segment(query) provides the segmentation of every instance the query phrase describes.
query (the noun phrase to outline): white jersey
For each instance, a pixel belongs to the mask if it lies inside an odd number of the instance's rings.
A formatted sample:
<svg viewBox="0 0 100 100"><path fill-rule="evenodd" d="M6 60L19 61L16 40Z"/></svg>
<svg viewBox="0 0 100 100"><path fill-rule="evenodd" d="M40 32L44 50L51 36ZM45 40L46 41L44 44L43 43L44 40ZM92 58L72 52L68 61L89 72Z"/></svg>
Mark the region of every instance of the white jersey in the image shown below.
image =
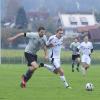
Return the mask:
<svg viewBox="0 0 100 100"><path fill-rule="evenodd" d="M51 47L49 50L49 58L55 58L59 59L60 57L61 50L63 41L63 37L62 36L59 40L56 36L57 35L54 35L50 37L46 44L49 45L49 44L53 44L54 46L55 47Z"/></svg>
<svg viewBox="0 0 100 100"><path fill-rule="evenodd" d="M87 42L82 42L78 47L78 48L83 55L88 55L88 57L91 53L91 49L93 49L93 47L92 42L89 42L85 43Z"/></svg>

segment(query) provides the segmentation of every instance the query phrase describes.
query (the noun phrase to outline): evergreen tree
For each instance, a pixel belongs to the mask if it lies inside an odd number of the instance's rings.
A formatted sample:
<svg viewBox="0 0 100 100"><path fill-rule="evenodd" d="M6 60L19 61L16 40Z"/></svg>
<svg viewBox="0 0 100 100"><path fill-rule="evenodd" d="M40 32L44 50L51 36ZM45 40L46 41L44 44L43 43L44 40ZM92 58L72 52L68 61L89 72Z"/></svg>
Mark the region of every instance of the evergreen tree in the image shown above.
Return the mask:
<svg viewBox="0 0 100 100"><path fill-rule="evenodd" d="M20 8L19 8L16 18L16 27L20 29L22 29L27 28L28 22L27 17L25 11L23 7L22 7Z"/></svg>

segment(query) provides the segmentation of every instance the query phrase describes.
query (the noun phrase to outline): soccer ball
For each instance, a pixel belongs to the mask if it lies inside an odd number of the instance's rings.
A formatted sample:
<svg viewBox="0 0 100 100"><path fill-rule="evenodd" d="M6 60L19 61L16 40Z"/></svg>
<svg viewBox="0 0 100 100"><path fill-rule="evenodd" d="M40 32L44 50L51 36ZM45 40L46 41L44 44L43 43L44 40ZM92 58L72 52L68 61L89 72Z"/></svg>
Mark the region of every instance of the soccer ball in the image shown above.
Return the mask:
<svg viewBox="0 0 100 100"><path fill-rule="evenodd" d="M94 87L92 83L87 83L86 86L86 90L88 91L92 91Z"/></svg>

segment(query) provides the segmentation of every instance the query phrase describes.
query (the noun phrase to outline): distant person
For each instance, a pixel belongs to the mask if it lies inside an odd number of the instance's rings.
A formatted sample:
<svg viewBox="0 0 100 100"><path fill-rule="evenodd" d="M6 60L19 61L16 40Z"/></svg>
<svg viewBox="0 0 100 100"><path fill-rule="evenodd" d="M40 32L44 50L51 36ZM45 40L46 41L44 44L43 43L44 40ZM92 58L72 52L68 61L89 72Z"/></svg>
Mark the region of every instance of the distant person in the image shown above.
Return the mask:
<svg viewBox="0 0 100 100"><path fill-rule="evenodd" d="M52 72L56 74L59 74L60 76L60 78L63 82L66 88L71 88L66 80L63 69L61 67L60 60L60 56L63 40L63 29L59 28L56 32L56 34L49 37L49 38L46 44L49 49L49 54L48 52L49 57L49 61L50 61L52 65L44 64L42 65Z"/></svg>
<svg viewBox="0 0 100 100"><path fill-rule="evenodd" d="M92 51L93 53L93 47L92 42L89 41L88 36L84 36L84 41L78 46L78 50L79 52L79 49L82 54L81 60L82 64L82 71L83 75L86 75L86 72L90 65L91 61L91 56L90 58Z"/></svg>
<svg viewBox="0 0 100 100"><path fill-rule="evenodd" d="M47 58L47 54L46 43L47 40L45 34L45 28L43 27L39 27L38 30L38 32L34 32L20 33L12 37L8 38L8 41L12 41L18 38L18 37L25 36L23 37L28 37L29 38L29 42L26 47L25 50L24 54L28 64L27 63L28 69L26 73L27 74L22 75L22 78L21 87L24 88L26 87L26 84L28 81L32 76L35 71L39 66L37 63L37 54L36 54L39 49L40 51L41 46L42 47L44 48L45 58Z"/></svg>
<svg viewBox="0 0 100 100"><path fill-rule="evenodd" d="M74 68L76 63L77 65L76 69L79 73L80 60L80 53L81 52L77 51L77 47L80 45L80 41L79 43L77 38L76 38L73 40L75 41L70 44L70 48L72 51L72 72L74 72Z"/></svg>

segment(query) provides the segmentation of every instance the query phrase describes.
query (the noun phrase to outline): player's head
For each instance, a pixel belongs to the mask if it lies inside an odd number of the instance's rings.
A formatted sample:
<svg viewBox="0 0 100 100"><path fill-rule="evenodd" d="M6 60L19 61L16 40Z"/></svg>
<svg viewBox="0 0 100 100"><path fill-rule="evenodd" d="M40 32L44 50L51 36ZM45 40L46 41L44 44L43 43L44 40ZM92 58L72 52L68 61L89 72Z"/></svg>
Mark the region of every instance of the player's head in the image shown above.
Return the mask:
<svg viewBox="0 0 100 100"><path fill-rule="evenodd" d="M77 43L78 42L78 38L74 38L74 42Z"/></svg>
<svg viewBox="0 0 100 100"><path fill-rule="evenodd" d="M39 27L38 30L39 36L42 37L43 37L44 34L45 36L45 28L43 27Z"/></svg>
<svg viewBox="0 0 100 100"><path fill-rule="evenodd" d="M63 36L63 32L64 32L62 28L58 28L60 29L57 29L56 34L57 38L61 38Z"/></svg>
<svg viewBox="0 0 100 100"><path fill-rule="evenodd" d="M85 36L84 37L84 42L88 42L89 39L87 35Z"/></svg>

